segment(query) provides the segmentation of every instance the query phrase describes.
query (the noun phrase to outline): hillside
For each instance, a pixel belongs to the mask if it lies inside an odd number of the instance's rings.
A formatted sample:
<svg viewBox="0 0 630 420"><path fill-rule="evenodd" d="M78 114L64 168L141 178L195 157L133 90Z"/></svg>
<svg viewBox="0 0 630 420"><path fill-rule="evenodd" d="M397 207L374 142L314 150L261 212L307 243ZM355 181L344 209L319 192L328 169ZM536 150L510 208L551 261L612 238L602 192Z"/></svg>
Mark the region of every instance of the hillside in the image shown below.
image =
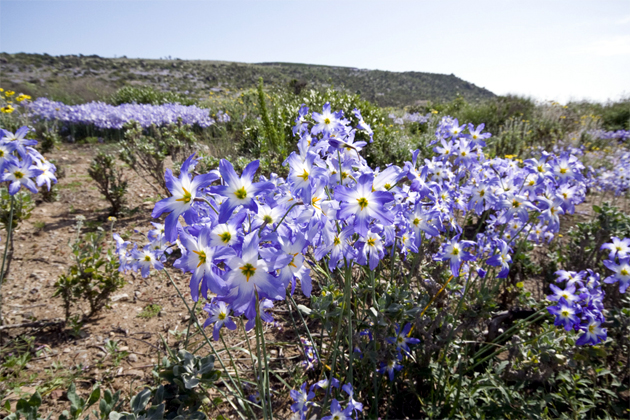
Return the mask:
<svg viewBox="0 0 630 420"><path fill-rule="evenodd" d="M332 86L360 94L364 98L382 106L403 106L429 100L448 101L454 99L459 93L467 102L496 96L491 92L452 75L415 72L394 72L343 67L285 63L259 63L255 64L215 61L187 60L159 60L119 58L105 58L97 56L55 56L35 54L14 54L0 53L0 84L3 88L38 96L46 95L68 102L79 102L100 99L125 85L148 85L161 90L181 92L204 98L211 91L233 91L253 87L259 77L263 77L266 85L288 85L296 89Z"/></svg>

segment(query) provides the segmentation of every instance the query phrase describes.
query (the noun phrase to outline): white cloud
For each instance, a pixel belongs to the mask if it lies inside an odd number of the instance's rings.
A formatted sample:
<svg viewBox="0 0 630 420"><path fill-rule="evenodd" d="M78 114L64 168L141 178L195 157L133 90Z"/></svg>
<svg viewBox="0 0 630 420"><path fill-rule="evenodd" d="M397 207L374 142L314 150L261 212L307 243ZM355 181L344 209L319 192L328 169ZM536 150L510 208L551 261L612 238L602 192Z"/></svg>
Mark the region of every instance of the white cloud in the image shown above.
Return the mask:
<svg viewBox="0 0 630 420"><path fill-rule="evenodd" d="M628 15L616 21L616 23L622 25L630 23L630 15Z"/></svg>
<svg viewBox="0 0 630 420"><path fill-rule="evenodd" d="M607 38L603 38L585 45L574 50L574 54L578 55L581 54L586 54L607 57L625 55L630 55L630 35L623 35L619 36L612 36Z"/></svg>

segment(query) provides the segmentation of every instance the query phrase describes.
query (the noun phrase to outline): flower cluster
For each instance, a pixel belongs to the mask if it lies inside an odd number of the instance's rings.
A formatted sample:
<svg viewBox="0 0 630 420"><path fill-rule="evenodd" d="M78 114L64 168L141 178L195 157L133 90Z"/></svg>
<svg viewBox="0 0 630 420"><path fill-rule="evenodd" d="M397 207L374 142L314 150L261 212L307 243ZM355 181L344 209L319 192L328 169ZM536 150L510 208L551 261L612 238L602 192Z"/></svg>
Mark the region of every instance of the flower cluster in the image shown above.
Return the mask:
<svg viewBox="0 0 630 420"><path fill-rule="evenodd" d="M420 124L424 124L430 121L432 114L430 113L423 115L419 113L412 113L414 114L405 113L401 118L392 113L390 113L388 118L392 119L395 124L402 125L406 123L413 123L415 122Z"/></svg>
<svg viewBox="0 0 630 420"><path fill-rule="evenodd" d="M114 234L113 237L116 243L116 254L119 259L119 271L124 272L129 270L140 271L143 277L147 277L151 269L161 270L166 259L166 254L170 254L172 251L165 239L164 224L152 223L154 229L150 230L147 235L149 243L140 248L134 243L132 249L128 249L131 242L123 240L118 234Z"/></svg>
<svg viewBox="0 0 630 420"><path fill-rule="evenodd" d="M612 192L616 197L625 194L630 188L630 153L625 151L617 151L614 153L606 155L607 165L603 165L599 170L597 170L592 178L591 186L596 189L603 192Z"/></svg>
<svg viewBox="0 0 630 420"><path fill-rule="evenodd" d="M314 368L318 364L319 360L314 345L310 340L300 336L300 340L305 354L305 359L302 363L302 365L306 371Z"/></svg>
<svg viewBox="0 0 630 420"><path fill-rule="evenodd" d="M35 149L31 147L39 142L26 138L29 131L29 127L23 126L14 133L0 129L0 166L1 182L9 182L8 188L10 195L14 195L23 187L36 194L39 187L46 185L49 191L52 184L58 182L55 175L56 169L55 165L48 161Z"/></svg>
<svg viewBox="0 0 630 420"><path fill-rule="evenodd" d="M592 130L588 133L595 139L612 140L616 140L620 142L624 142L630 139L630 130L625 130L607 131L599 129L601 130Z"/></svg>
<svg viewBox="0 0 630 420"><path fill-rule="evenodd" d="M335 388L340 388L340 382L334 378L330 381L325 379L313 384L307 391L307 384L303 383L297 392L296 390L290 390L290 396L296 402L291 406L291 410L295 413L299 413L301 420L305 420L309 408L316 404L312 401L320 390L322 394L330 393ZM358 416L363 410L363 404L354 399L354 390L351 383L347 383L341 386L341 390L347 394L348 398L346 408L342 408L341 404L337 399L333 398L331 402L330 409L331 415L323 417L322 420L351 420L353 415Z"/></svg>
<svg viewBox="0 0 630 420"><path fill-rule="evenodd" d="M564 327L567 332L573 330L584 333L576 340L576 345L592 344L598 344L606 339L606 329L600 326L605 320L602 312L604 292L601 288L600 275L589 269L578 273L574 272L561 270L555 273L557 277L556 282L566 282L564 289L551 285L553 294L548 296L548 300L556 302L556 306L547 307L548 312L555 316L554 325Z"/></svg>
<svg viewBox="0 0 630 420"><path fill-rule="evenodd" d="M437 124L434 155L421 161L418 149L403 167L370 168L360 153L366 142L354 140L358 131L372 131L364 122L353 128L341 111L334 113L327 103L320 114L302 106L294 131L298 139L297 150L285 160L289 173L286 179L275 176L255 178L259 162L251 162L239 176L229 161L221 160L218 170L193 177L196 160L193 155L186 160L177 176L167 169L166 184L172 195L156 204L152 217L166 215L163 236L155 245L133 250L129 261L122 257L121 267L140 270L147 276L150 268L160 269L166 243L177 244L183 253L174 266L192 274L189 291L195 302L202 294L221 310L207 308L213 323L227 326L230 314L247 317L250 328L256 316L265 312L299 285L304 295L310 296L312 288L310 270L317 261L332 271L357 264L375 269L386 255L417 253L423 243L435 242L441 248L434 258L450 269L452 276L472 281L487 275L502 278L509 274L512 250L520 239L540 243L551 240L559 231L561 214L573 214L575 206L584 200L586 187L582 163L567 151L557 155L543 152L539 157L520 162L511 159L487 158L482 150L489 133L483 133L483 126L460 125L456 119L445 117ZM460 221L476 217L485 228L475 235L464 238ZM396 335L409 345L403 334L406 327ZM119 252L128 256L126 247Z"/></svg>
<svg viewBox="0 0 630 420"><path fill-rule="evenodd" d="M556 272L557 278L556 282L566 282L564 290L552 284L551 287L553 294L548 296L548 300L557 302L555 306L548 307L548 312L555 316L555 325L564 327L568 331L573 330L583 333L576 342L577 345L589 344L594 345L603 342L607 336L607 330L601 326L605 322L603 300L605 294L601 287L600 275L589 269L578 273L564 270ZM630 283L630 238L619 239L618 237L613 237L610 243L602 245L601 250L609 250L608 259L603 261L604 265L614 273L604 279L604 283L613 284L619 282L619 292L624 294Z"/></svg>
<svg viewBox="0 0 630 420"><path fill-rule="evenodd" d="M148 127L152 125L161 126L175 123L180 119L186 125L197 125L201 127L210 127L215 121L210 116L208 110L194 106L186 106L178 104L153 105L147 104L124 104L116 106L100 102L93 102L71 106L41 97L27 105L31 117L46 120L55 120L63 123L92 125L101 129L121 129L125 123L133 120L138 122L143 127Z"/></svg>

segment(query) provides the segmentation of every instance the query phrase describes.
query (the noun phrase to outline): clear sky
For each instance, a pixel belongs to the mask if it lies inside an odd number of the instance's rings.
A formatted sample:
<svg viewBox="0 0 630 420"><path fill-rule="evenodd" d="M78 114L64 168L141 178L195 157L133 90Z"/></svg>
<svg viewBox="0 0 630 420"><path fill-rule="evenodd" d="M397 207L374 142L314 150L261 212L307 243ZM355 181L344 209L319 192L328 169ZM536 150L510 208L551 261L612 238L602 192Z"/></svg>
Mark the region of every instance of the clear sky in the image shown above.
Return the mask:
<svg viewBox="0 0 630 420"><path fill-rule="evenodd" d="M501 1L400 1L396 0L276 1L201 1L10 1L0 0L0 51L11 53L21 52L59 54L96 54L107 57L122 56L144 58L172 57L247 62L282 61L398 71L416 71L452 74L499 94L513 93L546 100L588 99L602 101L630 96L630 1L554 1L505 0Z"/></svg>

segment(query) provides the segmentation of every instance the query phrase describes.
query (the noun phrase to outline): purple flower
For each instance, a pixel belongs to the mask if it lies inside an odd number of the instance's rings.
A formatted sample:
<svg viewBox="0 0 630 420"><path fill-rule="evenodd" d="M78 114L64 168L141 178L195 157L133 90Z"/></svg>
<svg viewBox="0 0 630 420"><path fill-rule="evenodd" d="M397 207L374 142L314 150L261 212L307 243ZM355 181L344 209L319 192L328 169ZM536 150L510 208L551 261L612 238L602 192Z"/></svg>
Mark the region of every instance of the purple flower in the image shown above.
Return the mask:
<svg viewBox="0 0 630 420"><path fill-rule="evenodd" d="M190 175L187 171L181 171L179 178L175 178L170 169L167 169L165 176L166 186L172 196L161 200L156 203L151 216L155 218L166 212L170 212L165 221L165 233L166 239L170 242L175 242L177 235L177 224L179 216L183 214L185 218L188 214L192 219L197 215L192 206L198 194L200 189L204 188L219 178L217 174L211 173L197 176L191 180ZM194 155L191 155L187 160L193 159Z"/></svg>
<svg viewBox="0 0 630 420"><path fill-rule="evenodd" d="M411 325L410 323L407 323L401 331L399 324L396 324L396 333L394 337L388 337L387 340L390 343L396 345L397 350L403 350L406 354L410 352L409 344L414 345L419 343L421 341L419 339L410 337Z"/></svg>
<svg viewBox="0 0 630 420"><path fill-rule="evenodd" d="M151 268L158 270L164 269L163 261L166 259L162 255L158 256L155 250L152 250L148 245L141 249L143 250L134 249L131 254L135 261L132 267L133 270L140 270L142 277L146 278L149 274Z"/></svg>
<svg viewBox="0 0 630 420"><path fill-rule="evenodd" d="M391 203L394 199L391 193L382 191L372 191L374 177L373 174L363 174L358 180L356 188L352 189L344 186L338 186L335 191L334 195L335 199L342 202L338 215L339 218L344 220L354 216L354 225L355 231L365 238L368 232L368 224L373 218L386 225L391 225L394 220L392 213L386 207L387 204Z"/></svg>
<svg viewBox="0 0 630 420"><path fill-rule="evenodd" d="M15 195L20 189L23 186L32 192L37 194L37 189L36 185L31 178L39 176L42 172L33 165L32 164L32 160L30 155L26 155L24 160L11 162L6 167L6 171L2 176L1 181L10 181L9 190L10 195Z"/></svg>
<svg viewBox="0 0 630 420"><path fill-rule="evenodd" d="M307 408L311 405L310 400L314 398L315 394L311 391L307 392L306 389L306 381L301 386L299 391L293 390L290 391L290 397L296 402L290 406L293 412L300 412L300 420L305 420Z"/></svg>
<svg viewBox="0 0 630 420"><path fill-rule="evenodd" d="M578 338L575 345L586 345L584 344L594 345L598 344L606 340L607 334L606 328L601 328L601 322L591 317L588 317L586 325L581 325L579 330L583 332L583 335Z"/></svg>
<svg viewBox="0 0 630 420"><path fill-rule="evenodd" d="M226 247L213 247L209 244L210 240L210 230L207 226L201 229L198 237L191 236L182 229L180 232L179 239L183 246L182 250L183 254L181 258L176 261L173 266L181 269L186 272L193 272L190 282L190 287L192 299L196 302L199 296L199 288L201 284L202 295L207 299L208 295L208 290L216 294L227 294L229 290L228 286L221 276L222 272L216 265L217 262L223 261L236 255L233 249Z"/></svg>
<svg viewBox="0 0 630 420"><path fill-rule="evenodd" d="M331 403L331 407L330 408L331 412L330 416L323 417L322 420L352 420L352 413L353 409L352 404L342 410L341 406L337 400L333 399Z"/></svg>
<svg viewBox="0 0 630 420"><path fill-rule="evenodd" d="M620 293L624 293L630 284L630 257L619 258L619 262L618 264L613 261L609 260L604 260L603 263L608 269L615 273L604 279L604 282L608 284L613 284L619 281L619 289Z"/></svg>
<svg viewBox="0 0 630 420"><path fill-rule="evenodd" d="M557 326L563 326L567 332L580 324L580 318L576 315L582 312L581 308L577 305L568 303L566 299L562 298L558 302L558 306L552 306L547 308L548 312L556 317L554 323Z"/></svg>
<svg viewBox="0 0 630 420"><path fill-rule="evenodd" d="M323 379L319 381L311 386L311 390L316 389L318 389L327 390L330 384L331 384L333 388L339 388L340 383L339 382L336 378L332 378L331 382L327 379Z"/></svg>
<svg viewBox="0 0 630 420"><path fill-rule="evenodd" d="M221 205L219 213L219 223L223 223L227 222L236 207L242 206L254 212L258 211L254 197L261 192L275 188L272 182L263 182L253 183L253 177L259 166L259 161L256 160L248 164L244 170L241 177L238 177L231 163L224 159L220 161L219 170L223 179L224 185L211 187L211 192L226 197L226 199Z"/></svg>
<svg viewBox="0 0 630 420"><path fill-rule="evenodd" d="M625 258L630 252L630 238L619 239L618 237L612 237L612 242L602 245L600 249L602 250L606 249L610 251L608 258L613 261L616 255L620 258Z"/></svg>
<svg viewBox="0 0 630 420"><path fill-rule="evenodd" d="M363 411L363 404L354 400L353 392L353 388L352 384L348 383L342 386L342 390L346 392L348 394L349 398L349 407L352 407L352 410L354 410L356 415L361 412Z"/></svg>
<svg viewBox="0 0 630 420"><path fill-rule="evenodd" d="M26 147L34 145L39 143L35 140L24 139L29 130L28 126L22 126L14 134L6 130L0 130L2 135L1 142L11 145L12 149L17 151L22 158L26 158L28 154Z"/></svg>
<svg viewBox="0 0 630 420"><path fill-rule="evenodd" d="M460 235L456 235L456 236L444 244L441 253L438 253L435 258L436 260L447 261L449 262L452 275L456 277L459 276L459 272L462 262L474 260L474 256L463 249L467 246L475 246L474 242L465 240L463 241L458 241Z"/></svg>
<svg viewBox="0 0 630 420"><path fill-rule="evenodd" d="M389 380L393 382L394 378L394 372L402 369L402 365L400 365L396 359L392 358L386 363L381 362L381 367L377 371L378 373L383 374L387 373L389 377Z"/></svg>
<svg viewBox="0 0 630 420"><path fill-rule="evenodd" d="M488 265L492 266L501 267L501 270L497 276L499 278L505 278L508 276L510 268L509 264L513 261L510 255L511 250L505 241L499 239L497 242L497 248L496 248L499 252L491 256L486 262Z"/></svg>
<svg viewBox="0 0 630 420"><path fill-rule="evenodd" d="M254 318L256 310L256 290L260 299L265 298L272 300L281 300L285 298L285 289L282 283L269 273L287 266L291 258L285 254L278 255L273 259L267 261L259 258L259 242L258 231L253 231L244 238L241 256L235 255L225 261L231 270L225 276L230 291L228 295L218 298L229 303L237 316L246 313L248 319Z"/></svg>
<svg viewBox="0 0 630 420"><path fill-rule="evenodd" d="M218 341L220 337L220 329L224 326L230 330L236 330L237 327L235 323L229 315L229 309L225 302L218 301L206 304L203 309L204 311L208 313L208 317L203 325L204 329L214 322L213 333L213 340Z"/></svg>

